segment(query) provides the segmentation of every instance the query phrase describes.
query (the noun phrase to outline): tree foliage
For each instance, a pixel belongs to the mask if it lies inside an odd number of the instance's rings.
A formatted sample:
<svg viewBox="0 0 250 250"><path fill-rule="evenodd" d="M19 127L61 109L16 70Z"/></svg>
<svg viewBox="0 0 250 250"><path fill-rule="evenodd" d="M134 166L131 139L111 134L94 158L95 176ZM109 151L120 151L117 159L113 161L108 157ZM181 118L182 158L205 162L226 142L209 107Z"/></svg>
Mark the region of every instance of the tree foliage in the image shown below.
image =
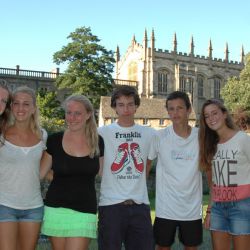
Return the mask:
<svg viewBox="0 0 250 250"><path fill-rule="evenodd" d="M48 92L41 90L37 93L37 104L39 108L40 114L41 126L46 129L47 132L50 133L56 132L64 129L64 112L59 101L58 101L56 92Z"/></svg>
<svg viewBox="0 0 250 250"><path fill-rule="evenodd" d="M90 28L82 27L72 32L67 38L71 40L67 45L62 47L62 49L54 54L53 58L55 63L59 64L62 63L67 63L68 67L65 72L57 79L56 83L59 88L67 88L72 93L79 93L88 96L96 108L99 107L100 96L109 93L112 88L112 76L114 64L115 61L113 56L113 52L107 50L99 44L100 41L98 37L92 34Z"/></svg>
<svg viewBox="0 0 250 250"><path fill-rule="evenodd" d="M63 119L64 113L63 109L62 109L60 101L57 98L57 93L54 91L49 92L41 90L39 90L37 94L37 103L39 107L40 115L44 117L52 118L52 117L60 119Z"/></svg>
<svg viewBox="0 0 250 250"><path fill-rule="evenodd" d="M225 104L231 111L236 112L238 111L236 110L245 110L250 111L250 52L245 58L245 66L243 70L241 72L239 78L235 77L233 77L229 78L221 93L224 100Z"/></svg>

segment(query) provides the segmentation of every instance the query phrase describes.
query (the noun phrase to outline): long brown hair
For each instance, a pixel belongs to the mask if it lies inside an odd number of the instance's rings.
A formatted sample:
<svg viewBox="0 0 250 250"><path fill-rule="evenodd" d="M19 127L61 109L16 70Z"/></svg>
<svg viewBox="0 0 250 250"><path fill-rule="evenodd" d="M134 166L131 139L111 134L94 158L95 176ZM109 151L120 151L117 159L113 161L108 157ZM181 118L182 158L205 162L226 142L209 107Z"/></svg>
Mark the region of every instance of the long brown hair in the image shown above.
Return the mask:
<svg viewBox="0 0 250 250"><path fill-rule="evenodd" d="M213 156L214 156L217 150L217 145L219 141L219 137L216 131L210 129L207 125L205 121L204 113L204 109L209 105L213 104L217 106L223 113L227 115L225 121L225 123L227 127L232 129L236 129L236 127L229 112L222 102L220 100L216 99L210 99L206 101L205 102L202 107L199 122L199 127L200 125L199 132L199 166L201 170L206 171L210 170L211 168Z"/></svg>
<svg viewBox="0 0 250 250"><path fill-rule="evenodd" d="M0 134L4 134L2 135L4 136L5 131L7 127L8 119L9 119L10 111L11 96L10 89L9 91L7 84L5 82L1 82L0 80L0 89L6 89L9 94L8 98L4 112L0 116Z"/></svg>

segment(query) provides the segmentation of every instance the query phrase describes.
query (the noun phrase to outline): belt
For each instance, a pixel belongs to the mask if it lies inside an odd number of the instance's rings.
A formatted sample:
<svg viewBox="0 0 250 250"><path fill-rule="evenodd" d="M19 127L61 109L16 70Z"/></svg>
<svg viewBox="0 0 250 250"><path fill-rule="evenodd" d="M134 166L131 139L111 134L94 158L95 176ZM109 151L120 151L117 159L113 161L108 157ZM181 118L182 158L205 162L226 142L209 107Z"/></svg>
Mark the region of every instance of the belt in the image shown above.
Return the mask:
<svg viewBox="0 0 250 250"><path fill-rule="evenodd" d="M131 199L127 199L129 200L126 200L120 203L120 204L125 205L135 205L136 203Z"/></svg>

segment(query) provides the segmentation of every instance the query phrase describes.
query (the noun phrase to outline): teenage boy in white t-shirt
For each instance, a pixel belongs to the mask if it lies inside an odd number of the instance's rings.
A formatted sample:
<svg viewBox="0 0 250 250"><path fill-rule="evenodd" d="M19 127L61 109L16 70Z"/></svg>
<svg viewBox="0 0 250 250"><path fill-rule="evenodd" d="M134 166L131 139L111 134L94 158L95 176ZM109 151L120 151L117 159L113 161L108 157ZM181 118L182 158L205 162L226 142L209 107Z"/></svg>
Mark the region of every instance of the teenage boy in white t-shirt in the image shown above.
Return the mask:
<svg viewBox="0 0 250 250"><path fill-rule="evenodd" d="M113 93L111 99L111 106L116 112L118 116L117 122L99 128L99 134L103 137L105 146L100 193L99 210L98 239L99 250L118 250L122 248L123 243L126 249L133 250L153 250L153 234L150 213L149 202L146 183L147 159L149 151L149 147L153 137L154 131L152 128L135 124L134 117L136 111L140 104L140 100L136 89L130 86L123 85L116 88Z"/></svg>
<svg viewBox="0 0 250 250"><path fill-rule="evenodd" d="M156 218L154 224L154 235L157 246L157 250L169 250L174 242L177 227L179 231L179 238L185 247L185 250L196 250L198 245L202 244L202 181L201 174L198 167L198 129L188 125L188 119L191 112L191 104L187 94L180 91L175 91L168 95L166 102L166 107L172 124L166 128L158 131L151 146L149 156L149 161L157 157L156 176Z"/></svg>

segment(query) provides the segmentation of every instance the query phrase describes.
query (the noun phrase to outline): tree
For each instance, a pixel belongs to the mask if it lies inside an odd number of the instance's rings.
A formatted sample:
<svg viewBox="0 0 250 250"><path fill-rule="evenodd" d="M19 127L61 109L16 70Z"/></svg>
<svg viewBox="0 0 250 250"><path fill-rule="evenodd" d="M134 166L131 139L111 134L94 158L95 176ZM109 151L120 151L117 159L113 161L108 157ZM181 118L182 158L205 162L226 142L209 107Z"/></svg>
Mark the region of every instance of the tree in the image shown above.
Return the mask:
<svg viewBox="0 0 250 250"><path fill-rule="evenodd" d="M37 103L39 107L40 113L41 116L50 118L55 117L53 118L63 119L64 113L63 109L62 109L60 101L57 99L57 95L55 91L48 92L43 90L39 90L37 94Z"/></svg>
<svg viewBox="0 0 250 250"><path fill-rule="evenodd" d="M58 64L63 63L68 63L68 67L64 74L63 74L57 78L56 83L59 88L67 88L72 93L78 93L86 95L92 102L95 108L99 108L100 96L109 93L112 88L113 79L112 78L114 63L115 62L113 52L107 50L99 44L100 41L97 36L92 34L90 28L82 27L72 32L67 38L72 40L67 45L53 55L54 62Z"/></svg>
<svg viewBox="0 0 250 250"><path fill-rule="evenodd" d="M40 114L40 118L42 127L46 129L48 133L56 132L62 130L64 127L64 112L58 99L57 100L57 95L55 91L49 92L45 92L47 91L39 90L37 94L37 104L39 108Z"/></svg>
<svg viewBox="0 0 250 250"><path fill-rule="evenodd" d="M250 53L246 55L245 60L245 66L244 68L241 72L239 78L235 77L233 77L229 78L221 93L224 100L226 106L233 112L237 112L237 110L243 110L250 111Z"/></svg>

